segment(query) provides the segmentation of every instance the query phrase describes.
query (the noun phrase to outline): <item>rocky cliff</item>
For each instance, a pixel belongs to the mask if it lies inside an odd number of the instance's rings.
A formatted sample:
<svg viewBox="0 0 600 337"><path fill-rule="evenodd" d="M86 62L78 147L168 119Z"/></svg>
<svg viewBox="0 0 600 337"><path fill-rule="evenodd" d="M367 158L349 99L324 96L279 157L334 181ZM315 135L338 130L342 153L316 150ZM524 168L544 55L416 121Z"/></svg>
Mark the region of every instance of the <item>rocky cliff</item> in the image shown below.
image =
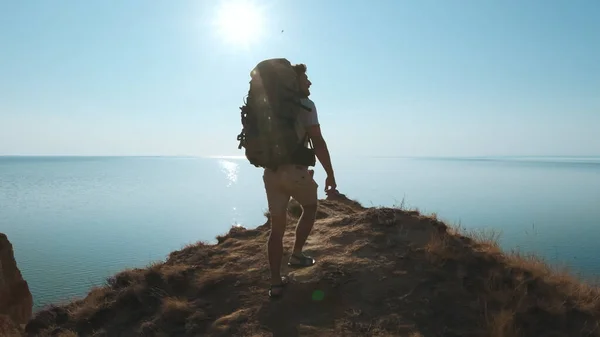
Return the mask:
<svg viewBox="0 0 600 337"><path fill-rule="evenodd" d="M268 275L265 247L269 233L269 222L252 229L233 228L228 234L219 237L216 245L198 243L172 253L167 260L155 263L147 268L125 270L108 279L106 285L95 288L83 299L46 308L36 314L26 327L28 336L92 336L96 337L161 336L223 336L336 337L340 336L473 337L600 337L600 290L597 286L583 283L569 274L554 270L535 258L503 252L490 237L469 235L419 212L393 208L365 208L348 200L326 201L320 202L317 222L307 243L306 252L316 257L318 264L309 268L292 270L283 265L291 281L280 300L270 300L267 295ZM291 205L289 227L284 240L288 253L294 238L294 229L300 210Z"/></svg>
<svg viewBox="0 0 600 337"><path fill-rule="evenodd" d="M0 233L0 335L10 336L14 335L14 330L21 324L25 324L32 318L33 300L28 284L23 278L18 267L15 259L12 245L5 234Z"/></svg>

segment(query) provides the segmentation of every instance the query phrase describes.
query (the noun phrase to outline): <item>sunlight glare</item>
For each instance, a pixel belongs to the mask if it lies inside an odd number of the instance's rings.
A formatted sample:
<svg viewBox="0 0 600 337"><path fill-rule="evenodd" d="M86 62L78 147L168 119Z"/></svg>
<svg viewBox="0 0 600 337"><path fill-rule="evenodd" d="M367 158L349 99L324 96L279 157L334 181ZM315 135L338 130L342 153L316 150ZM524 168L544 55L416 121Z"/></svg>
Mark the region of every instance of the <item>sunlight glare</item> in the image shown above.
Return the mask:
<svg viewBox="0 0 600 337"><path fill-rule="evenodd" d="M219 160L219 165L220 165L223 172L226 176L227 180L227 187L230 187L238 181L239 164L237 163L225 160Z"/></svg>
<svg viewBox="0 0 600 337"><path fill-rule="evenodd" d="M214 24L217 33L223 42L234 45L236 47L243 47L247 48L252 44L259 40L263 32L264 19L261 7L251 0L222 0L218 8L215 19Z"/></svg>

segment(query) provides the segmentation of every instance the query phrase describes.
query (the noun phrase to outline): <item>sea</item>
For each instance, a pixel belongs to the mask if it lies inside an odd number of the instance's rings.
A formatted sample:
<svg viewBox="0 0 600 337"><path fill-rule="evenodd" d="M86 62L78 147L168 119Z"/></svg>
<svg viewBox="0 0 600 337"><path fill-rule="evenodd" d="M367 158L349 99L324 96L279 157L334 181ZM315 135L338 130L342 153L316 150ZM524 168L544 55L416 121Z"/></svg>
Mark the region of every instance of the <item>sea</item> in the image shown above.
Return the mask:
<svg viewBox="0 0 600 337"><path fill-rule="evenodd" d="M199 241L214 243L217 235L225 233L233 226L255 227L264 223L267 207L262 180L262 171L240 157L44 157L0 156L0 232L6 233L13 245L17 263L33 294L35 310L85 296L91 287L103 285L108 277L126 268L144 267L156 261L165 259L170 252ZM537 254L553 265L566 266L582 279L597 280L600 271L600 157L367 157L357 158L333 157L339 191L369 207L394 207L417 208L424 214L435 214L442 220L469 230L499 233L503 249ZM319 197L324 198L325 171L317 165L315 178L319 184Z"/></svg>

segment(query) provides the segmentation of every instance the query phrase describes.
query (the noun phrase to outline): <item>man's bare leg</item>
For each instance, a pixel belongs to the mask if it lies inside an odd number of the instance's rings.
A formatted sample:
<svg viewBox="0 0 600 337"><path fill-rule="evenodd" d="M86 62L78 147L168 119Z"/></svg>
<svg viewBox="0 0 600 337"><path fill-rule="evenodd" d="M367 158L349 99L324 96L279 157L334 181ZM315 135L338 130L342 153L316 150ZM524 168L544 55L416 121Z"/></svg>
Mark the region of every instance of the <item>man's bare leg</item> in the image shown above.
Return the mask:
<svg viewBox="0 0 600 337"><path fill-rule="evenodd" d="M301 254L302 250L313 227L315 222L317 209L317 205L303 206L303 211L296 228L295 243L294 242L293 254Z"/></svg>
<svg viewBox="0 0 600 337"><path fill-rule="evenodd" d="M283 241L287 220L287 214L285 213L277 215L272 214L270 215L271 219L271 230L268 242L268 248L267 246L269 264L271 276L271 285L277 285L281 284L281 265L283 257ZM275 288L271 291L274 295L278 295L281 291L281 288Z"/></svg>

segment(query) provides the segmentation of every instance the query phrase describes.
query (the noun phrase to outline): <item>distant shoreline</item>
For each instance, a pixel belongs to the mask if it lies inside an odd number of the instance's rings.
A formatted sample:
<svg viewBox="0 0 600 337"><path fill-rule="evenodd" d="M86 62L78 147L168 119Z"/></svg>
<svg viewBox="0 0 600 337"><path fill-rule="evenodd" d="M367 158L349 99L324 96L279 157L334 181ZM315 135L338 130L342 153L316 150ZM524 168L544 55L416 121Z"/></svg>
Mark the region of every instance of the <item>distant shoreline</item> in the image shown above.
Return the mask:
<svg viewBox="0 0 600 337"><path fill-rule="evenodd" d="M466 160L492 160L503 159L507 160L514 159L584 159L600 160L600 155L488 155L466 156L411 156L389 155L385 156L381 155L354 155L351 157L369 158L395 158L418 159L443 159ZM72 154L58 155L39 155L21 154L17 155L9 154L10 155L0 154L0 158L194 158L219 159L223 158L232 159L244 159L244 156L234 155L146 155L78 155ZM342 155L340 158L346 158L351 156Z"/></svg>

